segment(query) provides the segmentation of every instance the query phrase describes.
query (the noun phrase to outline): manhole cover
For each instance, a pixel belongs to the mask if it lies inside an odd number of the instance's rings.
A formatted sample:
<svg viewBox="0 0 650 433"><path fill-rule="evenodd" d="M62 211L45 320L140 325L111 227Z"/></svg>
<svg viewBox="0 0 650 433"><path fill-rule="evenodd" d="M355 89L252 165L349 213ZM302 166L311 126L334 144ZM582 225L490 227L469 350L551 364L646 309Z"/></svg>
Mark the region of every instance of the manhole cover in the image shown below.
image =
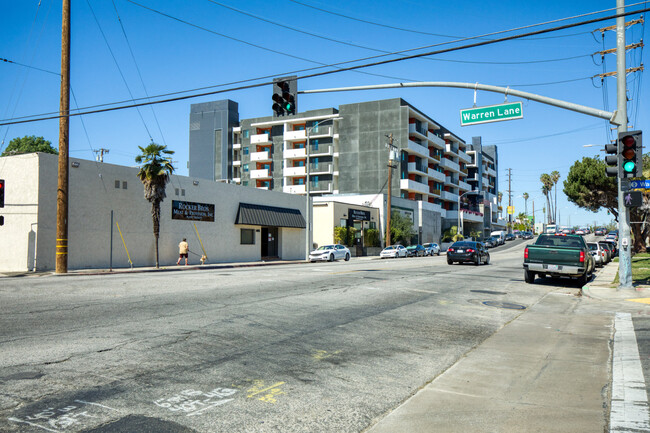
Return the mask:
<svg viewBox="0 0 650 433"><path fill-rule="evenodd" d="M527 308L523 305L511 303L506 302L490 301L483 301L482 304L493 307L507 309L522 310Z"/></svg>
<svg viewBox="0 0 650 433"><path fill-rule="evenodd" d="M486 294L501 295L505 295L508 293L504 292L495 291L487 290L470 290L470 292L481 293Z"/></svg>

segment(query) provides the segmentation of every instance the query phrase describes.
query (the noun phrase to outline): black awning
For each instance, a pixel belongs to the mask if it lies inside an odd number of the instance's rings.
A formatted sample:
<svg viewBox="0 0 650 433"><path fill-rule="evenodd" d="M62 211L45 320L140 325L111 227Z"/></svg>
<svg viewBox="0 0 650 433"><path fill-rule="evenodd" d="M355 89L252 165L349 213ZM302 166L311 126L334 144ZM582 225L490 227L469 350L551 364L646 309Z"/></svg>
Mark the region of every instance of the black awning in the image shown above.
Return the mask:
<svg viewBox="0 0 650 433"><path fill-rule="evenodd" d="M264 226L275 227L306 228L306 223L301 213L298 209L293 209L244 203L240 203L236 219L235 224Z"/></svg>

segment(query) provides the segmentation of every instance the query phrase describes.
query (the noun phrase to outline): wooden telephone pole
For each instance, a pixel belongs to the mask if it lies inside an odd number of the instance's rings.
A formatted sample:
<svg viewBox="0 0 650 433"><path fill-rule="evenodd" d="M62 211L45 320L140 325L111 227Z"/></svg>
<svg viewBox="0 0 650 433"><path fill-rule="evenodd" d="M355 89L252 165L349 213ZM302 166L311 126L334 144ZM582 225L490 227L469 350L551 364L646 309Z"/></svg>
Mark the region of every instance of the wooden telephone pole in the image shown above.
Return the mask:
<svg viewBox="0 0 650 433"><path fill-rule="evenodd" d="M392 180L393 158L396 148L393 143L394 139L392 133L386 135L389 141L386 146L389 150L388 173L387 189L388 191L387 199L386 222L386 246L391 245L390 225L391 217L391 212Z"/></svg>
<svg viewBox="0 0 650 433"><path fill-rule="evenodd" d="M55 273L67 273L68 257L68 220L69 176L68 170L69 162L69 119L70 43L70 0L62 0L62 37L60 107L59 144L58 175L57 200L56 255Z"/></svg>

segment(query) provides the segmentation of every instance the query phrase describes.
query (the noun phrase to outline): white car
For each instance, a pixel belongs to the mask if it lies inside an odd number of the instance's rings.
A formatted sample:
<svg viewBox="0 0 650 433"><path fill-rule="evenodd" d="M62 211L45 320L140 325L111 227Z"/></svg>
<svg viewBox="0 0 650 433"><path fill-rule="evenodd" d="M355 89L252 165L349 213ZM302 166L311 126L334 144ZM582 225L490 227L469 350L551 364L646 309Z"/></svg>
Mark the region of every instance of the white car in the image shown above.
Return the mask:
<svg viewBox="0 0 650 433"><path fill-rule="evenodd" d="M440 254L440 246L436 243L426 243L422 245L425 247L425 251L426 255L428 255L432 256L435 254L439 256Z"/></svg>
<svg viewBox="0 0 650 433"><path fill-rule="evenodd" d="M322 246L315 250L310 252L309 257L310 262L319 261L332 261L342 259L349 261L351 256L350 251L346 246L338 244L332 245L326 245Z"/></svg>
<svg viewBox="0 0 650 433"><path fill-rule="evenodd" d="M382 250L380 254L380 258L384 259L385 258L392 258L407 257L407 251L405 247L401 245L391 245L393 246L388 246Z"/></svg>

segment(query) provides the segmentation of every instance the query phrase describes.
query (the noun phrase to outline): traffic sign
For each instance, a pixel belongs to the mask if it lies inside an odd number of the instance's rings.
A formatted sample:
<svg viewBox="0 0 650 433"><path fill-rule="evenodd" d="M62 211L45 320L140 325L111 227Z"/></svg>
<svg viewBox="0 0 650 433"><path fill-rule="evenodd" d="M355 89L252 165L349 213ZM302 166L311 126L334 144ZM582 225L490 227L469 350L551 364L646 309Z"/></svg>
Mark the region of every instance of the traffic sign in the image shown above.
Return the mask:
<svg viewBox="0 0 650 433"><path fill-rule="evenodd" d="M643 205L643 196L641 191L629 191L624 194L624 205L627 207L639 207Z"/></svg>
<svg viewBox="0 0 650 433"><path fill-rule="evenodd" d="M507 208L507 212L509 215L513 215L514 213L514 206L508 206Z"/></svg>
<svg viewBox="0 0 650 433"><path fill-rule="evenodd" d="M650 189L650 180L633 180L629 182L630 186L630 189Z"/></svg>
<svg viewBox="0 0 650 433"><path fill-rule="evenodd" d="M519 119L523 118L522 101L517 102L500 104L489 106L468 108L470 109L460 109L461 126L465 126L484 123L501 121Z"/></svg>

